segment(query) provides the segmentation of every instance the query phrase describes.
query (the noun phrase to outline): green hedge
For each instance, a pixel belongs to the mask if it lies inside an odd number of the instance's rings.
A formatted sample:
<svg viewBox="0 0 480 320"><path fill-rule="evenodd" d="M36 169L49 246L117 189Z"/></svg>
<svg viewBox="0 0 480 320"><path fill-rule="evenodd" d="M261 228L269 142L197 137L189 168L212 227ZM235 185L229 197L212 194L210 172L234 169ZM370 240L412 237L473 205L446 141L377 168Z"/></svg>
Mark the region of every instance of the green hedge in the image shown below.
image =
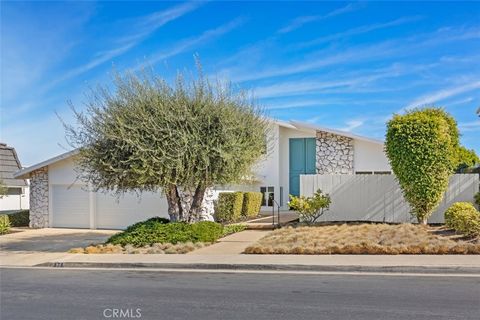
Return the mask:
<svg viewBox="0 0 480 320"><path fill-rule="evenodd" d="M242 215L246 217L257 217L260 212L262 201L263 196L261 192L245 192L244 194L242 211Z"/></svg>
<svg viewBox="0 0 480 320"><path fill-rule="evenodd" d="M237 221L241 217L242 213L243 202L244 194L243 192L221 192L215 205L215 220L221 222L230 222Z"/></svg>
<svg viewBox="0 0 480 320"><path fill-rule="evenodd" d="M106 243L117 244L124 246L128 244L139 247L156 243L173 243L171 244L190 242L214 242L223 235L223 226L217 223L207 221L190 224L182 222L169 222L165 223L165 220L151 219L146 221L137 223L129 227L124 231L109 238Z"/></svg>
<svg viewBox="0 0 480 320"><path fill-rule="evenodd" d="M30 222L29 217L29 210L23 210L14 213L10 213L8 214L10 222L12 227L28 227Z"/></svg>
<svg viewBox="0 0 480 320"><path fill-rule="evenodd" d="M0 234L5 234L9 232L11 224L10 223L8 215L2 214L4 215L0 215Z"/></svg>
<svg viewBox="0 0 480 320"><path fill-rule="evenodd" d="M445 222L446 226L464 234L468 236L480 236L480 212L476 210L472 203L466 202L457 202L452 205L445 213Z"/></svg>

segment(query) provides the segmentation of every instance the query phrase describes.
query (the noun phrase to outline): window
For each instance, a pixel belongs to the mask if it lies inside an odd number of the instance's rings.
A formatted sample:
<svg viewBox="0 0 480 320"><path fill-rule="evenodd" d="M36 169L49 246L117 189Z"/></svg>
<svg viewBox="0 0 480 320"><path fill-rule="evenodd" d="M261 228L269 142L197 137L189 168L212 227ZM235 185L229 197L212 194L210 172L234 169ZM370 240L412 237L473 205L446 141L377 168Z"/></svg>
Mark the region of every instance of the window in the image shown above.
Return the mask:
<svg viewBox="0 0 480 320"><path fill-rule="evenodd" d="M269 186L267 187L260 187L260 191L262 194L262 206L273 206L274 194L274 188L273 186Z"/></svg>

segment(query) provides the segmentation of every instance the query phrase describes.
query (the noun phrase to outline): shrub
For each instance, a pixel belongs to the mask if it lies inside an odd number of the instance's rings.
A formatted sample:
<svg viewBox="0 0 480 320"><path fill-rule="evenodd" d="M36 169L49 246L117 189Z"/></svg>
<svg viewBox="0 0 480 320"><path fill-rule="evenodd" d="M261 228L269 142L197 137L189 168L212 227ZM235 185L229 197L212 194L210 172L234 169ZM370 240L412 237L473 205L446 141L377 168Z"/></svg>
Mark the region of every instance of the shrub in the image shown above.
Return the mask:
<svg viewBox="0 0 480 320"><path fill-rule="evenodd" d="M0 234L4 234L8 233L9 230L11 225L9 219L8 215L0 215Z"/></svg>
<svg viewBox="0 0 480 320"><path fill-rule="evenodd" d="M214 242L223 235L223 227L221 224L209 221L201 221L203 222L198 222L190 225L193 233L194 239L190 240L193 242Z"/></svg>
<svg viewBox="0 0 480 320"><path fill-rule="evenodd" d="M241 217L243 204L243 192L221 192L215 205L215 217L216 221L223 222L230 222L237 221Z"/></svg>
<svg viewBox="0 0 480 320"><path fill-rule="evenodd" d="M446 226L464 234L468 236L480 236L480 214L471 203L467 202L457 202L452 205L445 213L445 222Z"/></svg>
<svg viewBox="0 0 480 320"><path fill-rule="evenodd" d="M289 207L298 212L300 217L300 221L309 224L315 223L318 218L323 215L326 210L328 210L331 200L329 194L323 194L319 188L312 197L306 197L302 196L298 197L290 195Z"/></svg>
<svg viewBox="0 0 480 320"><path fill-rule="evenodd" d="M174 222L164 223L164 220L149 219L149 220L137 223L129 227L124 231L109 238L106 243L122 245L131 245L137 247L159 243L170 243L172 244L190 242L214 242L223 234L223 227L218 223L206 221L192 224L181 222Z"/></svg>
<svg viewBox="0 0 480 320"><path fill-rule="evenodd" d="M9 214L8 214L10 222L12 227L28 227L30 222L29 217L29 210L24 210Z"/></svg>
<svg viewBox="0 0 480 320"><path fill-rule="evenodd" d="M224 226L223 231L222 237L224 237L231 234L243 231L248 227L244 224L231 224L233 225L228 225Z"/></svg>
<svg viewBox="0 0 480 320"><path fill-rule="evenodd" d="M478 208L480 209L480 192L477 192L474 197L475 202Z"/></svg>
<svg viewBox="0 0 480 320"><path fill-rule="evenodd" d="M262 198L263 196L261 192L245 192L244 194L242 210L242 215L246 217L256 217L260 212L261 207L262 203Z"/></svg>
<svg viewBox="0 0 480 320"><path fill-rule="evenodd" d="M385 149L392 168L403 192L404 197L411 206L412 212L420 223L426 224L428 218L441 201L456 163L455 153L459 146L458 130L454 119L442 109L434 108L409 111L404 115L396 115L388 122Z"/></svg>

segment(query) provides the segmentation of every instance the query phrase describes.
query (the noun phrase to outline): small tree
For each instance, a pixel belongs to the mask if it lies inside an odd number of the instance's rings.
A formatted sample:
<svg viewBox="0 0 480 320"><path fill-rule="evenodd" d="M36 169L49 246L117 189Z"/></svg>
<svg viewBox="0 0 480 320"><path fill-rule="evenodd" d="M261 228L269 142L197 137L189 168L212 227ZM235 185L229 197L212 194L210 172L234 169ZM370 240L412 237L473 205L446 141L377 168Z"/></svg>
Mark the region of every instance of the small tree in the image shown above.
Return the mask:
<svg viewBox="0 0 480 320"><path fill-rule="evenodd" d="M300 221L305 222L308 224L312 224L316 222L329 208L331 201L329 194L323 194L319 188L312 197L306 197L302 196L298 197L290 195L290 199L289 204L290 208L298 212L300 216Z"/></svg>
<svg viewBox="0 0 480 320"><path fill-rule="evenodd" d="M441 201L444 193L448 186L449 179L455 167L455 152L459 147L459 135L455 120L443 110L438 108L415 109L403 115L396 115L387 123L386 150L392 169L396 176L402 189L405 198L409 203L412 209L412 213L416 216L419 223L426 224L428 218Z"/></svg>
<svg viewBox="0 0 480 320"><path fill-rule="evenodd" d="M218 83L212 84L199 73L198 77L186 82L184 75L179 74L174 85L170 85L161 77L149 71L138 74L115 75L113 92L103 86L95 90L88 97L87 109L83 112L74 111L79 126L66 125L68 139L72 146L80 149L78 162L80 179L90 183L97 190L114 192L118 194L131 191L141 192L162 190L166 196L170 220L193 222L201 219L202 204L206 189L215 185L236 183L251 175L252 166L266 154L270 126L261 109L243 92L233 91L229 85Z"/></svg>
<svg viewBox="0 0 480 320"><path fill-rule="evenodd" d="M456 167L456 172L464 172L465 169L472 167L477 164L480 163L480 159L479 158L473 149L468 149L463 146L460 146L456 151L455 155Z"/></svg>

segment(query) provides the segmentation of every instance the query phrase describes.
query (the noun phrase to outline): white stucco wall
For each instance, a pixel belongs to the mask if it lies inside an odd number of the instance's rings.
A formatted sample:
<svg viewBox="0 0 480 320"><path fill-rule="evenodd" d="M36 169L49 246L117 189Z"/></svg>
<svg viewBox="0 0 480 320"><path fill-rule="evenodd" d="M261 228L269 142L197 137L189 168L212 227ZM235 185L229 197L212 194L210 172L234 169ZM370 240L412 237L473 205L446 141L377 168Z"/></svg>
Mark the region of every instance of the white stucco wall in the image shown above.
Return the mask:
<svg viewBox="0 0 480 320"><path fill-rule="evenodd" d="M354 171L392 171L390 166L382 145L360 140L354 139Z"/></svg>
<svg viewBox="0 0 480 320"><path fill-rule="evenodd" d="M77 174L74 169L75 164L74 161L74 156L66 159L62 160L48 166L49 178L49 184L66 184L68 185L73 184L84 184L83 182L77 179Z"/></svg>

